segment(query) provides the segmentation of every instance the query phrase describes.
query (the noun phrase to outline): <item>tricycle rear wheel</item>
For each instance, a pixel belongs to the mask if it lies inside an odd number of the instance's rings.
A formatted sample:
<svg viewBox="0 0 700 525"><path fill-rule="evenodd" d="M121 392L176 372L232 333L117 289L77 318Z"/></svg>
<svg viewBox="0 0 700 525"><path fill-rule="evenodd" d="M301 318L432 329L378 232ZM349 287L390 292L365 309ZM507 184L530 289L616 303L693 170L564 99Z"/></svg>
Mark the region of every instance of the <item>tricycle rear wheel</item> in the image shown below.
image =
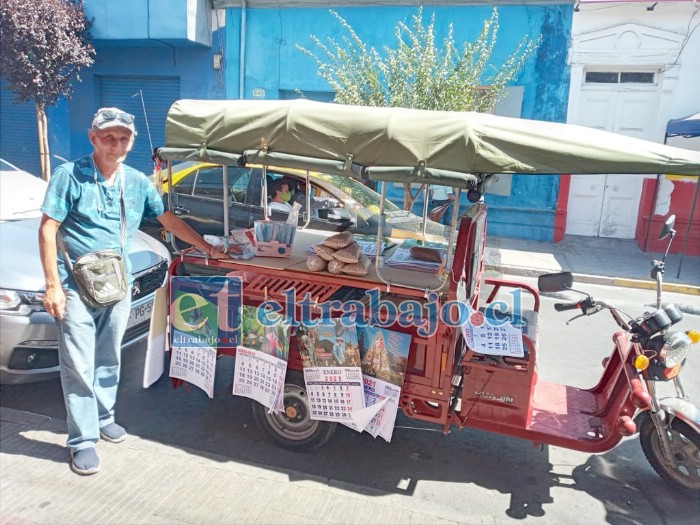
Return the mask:
<svg viewBox="0 0 700 525"><path fill-rule="evenodd" d="M336 423L315 420L311 419L311 410L303 376L300 372L289 371L285 380L284 393L284 412L269 413L268 408L257 402L253 401L253 414L257 423L273 441L276 445L289 450L307 452L317 449L329 441L337 427Z"/></svg>
<svg viewBox="0 0 700 525"><path fill-rule="evenodd" d="M677 418L673 419L667 431L672 451L676 461L677 467L673 469L666 461L663 454L658 434L651 418L646 418L642 424L640 431L640 440L643 451L650 464L661 477L672 484L675 490L689 497L696 498L700 497L700 436L689 425Z"/></svg>

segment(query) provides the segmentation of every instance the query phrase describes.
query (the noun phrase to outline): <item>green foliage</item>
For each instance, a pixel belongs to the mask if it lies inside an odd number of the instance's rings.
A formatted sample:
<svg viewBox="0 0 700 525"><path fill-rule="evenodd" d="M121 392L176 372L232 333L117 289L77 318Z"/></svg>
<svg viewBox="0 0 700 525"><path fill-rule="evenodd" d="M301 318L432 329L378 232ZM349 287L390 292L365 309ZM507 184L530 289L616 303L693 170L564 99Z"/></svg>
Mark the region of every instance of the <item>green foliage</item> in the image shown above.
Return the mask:
<svg viewBox="0 0 700 525"><path fill-rule="evenodd" d="M94 62L95 50L89 42L90 23L86 18L81 0L3 0L0 4L0 74L9 84L10 89L16 93L16 102L21 103L32 99L40 109L56 104L61 97L71 97L73 78L79 80L79 72L82 68L91 66Z"/></svg>
<svg viewBox="0 0 700 525"><path fill-rule="evenodd" d="M482 30L475 42L465 42L461 51L456 43L452 24L441 48L435 41L434 14L426 27L420 7L410 27L399 21L395 31L398 45L394 48L385 47L383 55L373 48L368 48L355 31L336 11L330 11L345 30L339 41L329 37L325 43L312 34L311 39L318 49L316 53L298 45L300 51L314 59L318 66L318 73L336 93L335 99L338 103L367 106L385 106L435 110L490 112L505 94L504 89L509 82L515 79L528 59L533 55L540 43L541 37L535 40L524 37L502 65L496 66L490 63L499 30L498 11L494 7L490 19L484 21Z"/></svg>
<svg viewBox="0 0 700 525"><path fill-rule="evenodd" d="M515 79L528 59L533 55L541 42L541 35L535 40L524 37L500 67L490 63L498 34L498 10L494 7L491 17L484 21L482 30L474 42L464 42L461 52L456 44L453 25L450 23L448 34L441 47L435 42L435 15L425 27L421 7L413 18L412 28L399 21L394 32L398 41L395 49L385 46L383 55L373 48L368 48L348 22L335 11L330 11L345 30L340 42L329 37L325 43L312 34L311 38L318 50L317 54L297 44L296 48L317 62L319 76L326 80L334 92L336 102L348 105L398 107L447 111L471 111L486 112L493 111L498 101L505 96L505 87ZM405 183L404 210L411 210L421 190Z"/></svg>

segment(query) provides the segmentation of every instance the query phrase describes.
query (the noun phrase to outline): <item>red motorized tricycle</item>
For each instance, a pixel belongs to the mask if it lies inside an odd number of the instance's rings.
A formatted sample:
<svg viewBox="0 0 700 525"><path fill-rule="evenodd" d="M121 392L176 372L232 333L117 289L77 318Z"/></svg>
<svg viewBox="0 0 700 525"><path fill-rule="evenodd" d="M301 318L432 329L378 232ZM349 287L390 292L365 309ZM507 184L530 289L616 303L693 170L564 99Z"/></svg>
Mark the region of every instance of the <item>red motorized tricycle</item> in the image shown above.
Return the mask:
<svg viewBox="0 0 700 525"><path fill-rule="evenodd" d="M453 427L471 427L595 454L615 447L623 438L639 432L644 453L655 470L678 490L696 498L700 493L700 410L686 398L679 375L692 344L700 341L700 333L671 330L683 316L678 307L661 302L664 261L654 261L652 276L657 282L656 308L638 318L628 318L617 308L583 293L579 302L555 304L557 311L574 310L582 316L608 310L619 327L597 385L587 390L537 379L539 292L576 292L571 273L540 276L538 291L525 284L482 276L488 207L479 198L496 173L681 173L700 176L700 155L586 128L466 113L431 112L390 108L358 108L301 101L179 101L171 108L166 126L166 146L158 153L165 160L198 159L228 165L281 165L383 182L376 241L376 258L364 275L342 275L310 270L306 263L310 247L318 245L333 233L300 227L285 257L255 257L245 260L213 260L193 250L185 250L171 268L174 275L235 275L241 279L243 303L258 306L273 299L287 308L286 315L298 319L302 314L299 304L288 304L289 290L313 299L312 317L330 311L322 305L341 304L349 298L363 302L371 290L389 304L419 303L423 313L408 324L391 315L391 308L375 313L386 328L412 336L398 405L405 416L438 425L447 433ZM473 206L460 218L455 205L451 225L446 230L442 263L433 273L383 263L409 238L436 241L425 230L409 232L394 229L383 205L389 182L445 185L468 191ZM292 333L282 411L275 412L253 403L255 420L276 443L289 449L310 450L330 440L337 423L312 419L302 371L306 365L299 350L299 338ZM493 311L519 330L520 355L490 353L473 344L468 324ZM493 306L498 291L512 288L532 296L531 310L508 311ZM469 323L447 323L443 306L462 305L469 311ZM675 397L659 398L655 384L670 381L677 387ZM227 182L224 168L223 234L229 233ZM674 238L674 224L671 217L660 236ZM492 288L488 297L481 296L482 283ZM427 223L428 206L424 207L423 224Z"/></svg>

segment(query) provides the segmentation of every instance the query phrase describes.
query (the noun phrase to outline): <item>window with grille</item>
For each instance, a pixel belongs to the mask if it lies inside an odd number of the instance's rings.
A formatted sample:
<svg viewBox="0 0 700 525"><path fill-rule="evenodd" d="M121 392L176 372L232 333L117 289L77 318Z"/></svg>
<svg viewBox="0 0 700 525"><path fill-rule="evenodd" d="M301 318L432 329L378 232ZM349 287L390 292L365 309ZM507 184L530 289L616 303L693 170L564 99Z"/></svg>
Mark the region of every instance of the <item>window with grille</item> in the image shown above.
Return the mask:
<svg viewBox="0 0 700 525"><path fill-rule="evenodd" d="M585 75L585 82L588 84L655 84L655 72L633 71L588 71Z"/></svg>

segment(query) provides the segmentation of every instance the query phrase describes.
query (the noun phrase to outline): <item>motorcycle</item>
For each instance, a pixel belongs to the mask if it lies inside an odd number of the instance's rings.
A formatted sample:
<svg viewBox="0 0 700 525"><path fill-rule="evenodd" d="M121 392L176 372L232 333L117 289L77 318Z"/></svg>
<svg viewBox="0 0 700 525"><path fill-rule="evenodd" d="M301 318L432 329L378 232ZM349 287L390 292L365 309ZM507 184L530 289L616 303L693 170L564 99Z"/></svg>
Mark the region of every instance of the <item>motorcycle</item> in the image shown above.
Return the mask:
<svg viewBox="0 0 700 525"><path fill-rule="evenodd" d="M585 299L571 303L555 303L557 312L576 310L582 312L568 322L607 310L622 330L614 335L615 353L602 362L606 370L617 360L630 371L627 376L636 412L632 415L623 412L619 419L619 428L622 435L632 435L638 431L643 452L654 470L678 490L689 496L700 496L700 409L691 403L684 391L681 379L681 372L692 344L700 341L700 332L690 331L685 333L668 330L683 319L683 314L675 304L664 304L662 300L665 259L675 234L675 215L666 221L658 240L671 236L662 260L654 260L650 275L656 282L657 297L655 309L635 319L629 316L616 307L573 288L573 275L567 272L543 275L538 280L538 290L543 293L570 291L585 294ZM672 381L676 392L676 397L659 397L656 383Z"/></svg>
<svg viewBox="0 0 700 525"><path fill-rule="evenodd" d="M657 309L633 320L622 311L587 294L579 302L556 304L557 311L577 310L585 317L607 309L620 328L598 384L590 390L541 380L537 373L539 293L574 291L570 272L540 276L538 290L524 283L483 276L487 215L487 206L481 197L495 173L520 173L526 168L531 175L558 173L700 173L700 155L586 128L466 113L430 112L396 108L346 108L340 105L289 101L179 101L169 110L166 144L158 154L168 161L168 179L172 188L171 161L192 158L241 166L271 163L383 182L374 263L363 276L338 275L306 268L308 252L331 233L299 228L285 257L216 260L186 249L171 266L171 275L240 276L242 303L256 307L273 300L280 306L279 314L298 319L303 316L303 307L287 300L289 289L313 298L314 308L357 300L371 291L397 305L411 301L431 308L411 326L383 319L385 328L411 336L403 371L398 406L405 417L439 425L446 434L454 427L479 429L588 453L612 450L623 438L639 433L644 453L655 470L678 491L697 498L700 494L700 411L685 396L679 375L692 343L700 342L700 333L670 331L683 317L678 307L661 303L665 257L653 264L652 277L657 283ZM454 185L458 199L463 188L473 205L460 219L454 206L443 262L435 275L382 264L405 239L395 235L382 257L387 182L419 183L426 193L430 184ZM282 410L274 411L253 400L253 413L260 428L277 445L295 451L311 451L330 441L338 422L312 418L312 408L304 379L300 337L290 336ZM427 335L418 326L435 322L436 313L454 304L468 306L473 313L496 312L517 328L518 353L483 353L462 328L439 320L436 329ZM495 299L501 289L532 297L532 309L510 307ZM227 168L223 168L223 235L229 234ZM675 397L659 397L655 385L672 381L677 391ZM660 236L674 238L674 220L670 217ZM218 355L236 356L236 348L218 348ZM481 292L484 285L492 288L485 301ZM446 140L445 129L454 130L456 136ZM381 155L372 147L382 139ZM404 137L395 130L416 130ZM424 227L414 238L427 238ZM424 205L423 224L427 222L428 208Z"/></svg>

